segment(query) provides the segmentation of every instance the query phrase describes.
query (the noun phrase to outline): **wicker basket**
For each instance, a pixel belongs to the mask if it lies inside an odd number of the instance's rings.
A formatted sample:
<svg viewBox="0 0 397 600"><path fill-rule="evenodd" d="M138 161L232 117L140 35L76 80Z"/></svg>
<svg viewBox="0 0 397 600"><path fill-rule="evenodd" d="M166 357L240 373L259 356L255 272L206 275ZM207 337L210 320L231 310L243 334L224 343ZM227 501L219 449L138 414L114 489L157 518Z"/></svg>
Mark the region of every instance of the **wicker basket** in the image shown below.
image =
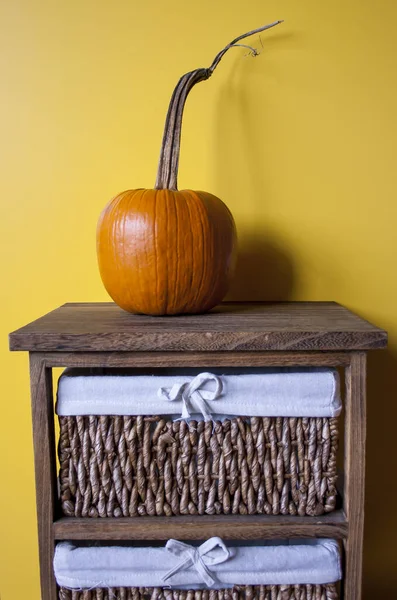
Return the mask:
<svg viewBox="0 0 397 600"><path fill-rule="evenodd" d="M59 462L62 507L65 515L80 517L123 517L147 515L262 514L320 515L334 510L336 501L336 459L338 439L338 418L235 417L214 423L201 421L173 421L168 417L138 416L60 416ZM301 586L299 593L292 587L290 595L280 596L264 588L259 598L334 598L332 588ZM125 591L119 598L140 597L141 591ZM101 598L102 591L93 596L69 595L64 598Z"/></svg>
<svg viewBox="0 0 397 600"><path fill-rule="evenodd" d="M232 589L192 591L171 590L167 588L112 588L104 589L98 588L91 590L79 591L71 590L61 587L59 593L59 600L238 600L242 599L257 600L336 600L338 596L336 583L321 585L285 585L279 586L275 585L263 586L236 586Z"/></svg>

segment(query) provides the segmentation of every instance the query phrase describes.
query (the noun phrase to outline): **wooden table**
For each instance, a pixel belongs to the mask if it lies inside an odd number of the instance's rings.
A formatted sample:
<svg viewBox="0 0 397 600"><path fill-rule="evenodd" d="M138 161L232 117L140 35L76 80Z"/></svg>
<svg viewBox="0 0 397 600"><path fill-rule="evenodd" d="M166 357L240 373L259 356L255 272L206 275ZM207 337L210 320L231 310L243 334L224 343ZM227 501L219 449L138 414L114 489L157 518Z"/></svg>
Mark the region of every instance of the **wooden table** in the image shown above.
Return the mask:
<svg viewBox="0 0 397 600"><path fill-rule="evenodd" d="M364 513L365 447L366 423L366 350L386 347L387 333L361 319L336 303L328 302L290 303L225 303L204 316L152 317L128 314L111 303L85 303L67 304L22 328L10 334L10 349L29 351L39 544L42 600L56 600L57 592L52 566L54 545L57 540L166 540L172 537L186 540L216 536L240 540L288 537L331 537L343 540L344 552L344 569L343 596L345 600L361 599L362 556ZM345 421L343 494L343 508L319 517L273 516L200 516L78 519L61 517L57 488L52 371L53 367L122 367L206 367L331 366L345 368Z"/></svg>

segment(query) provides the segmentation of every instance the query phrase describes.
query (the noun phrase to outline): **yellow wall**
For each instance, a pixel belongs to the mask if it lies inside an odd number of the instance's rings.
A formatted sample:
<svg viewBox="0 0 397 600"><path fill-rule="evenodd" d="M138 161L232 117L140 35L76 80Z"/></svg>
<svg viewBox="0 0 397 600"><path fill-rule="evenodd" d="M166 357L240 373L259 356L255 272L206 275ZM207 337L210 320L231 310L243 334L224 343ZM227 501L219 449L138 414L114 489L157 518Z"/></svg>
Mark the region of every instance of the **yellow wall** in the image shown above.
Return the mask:
<svg viewBox="0 0 397 600"><path fill-rule="evenodd" d="M231 297L243 299L302 299L338 301L390 331L390 350L370 356L369 381L369 436L365 576L366 598L392 598L397 588L396 561L396 474L395 453L397 329L396 293L397 81L397 5L394 0L306 1L175 0L138 2L133 0L5 0L0 7L0 61L1 69L0 156L1 327L2 400L1 405L1 520L0 593L2 600L39 600L34 488L27 366L27 356L7 353L7 333L64 302L107 300L96 266L95 235L96 219L109 197L126 188L153 186L165 112L175 82L186 71L209 64L216 52L235 35L280 17L286 23L263 35L264 53L257 59L246 58L243 49L231 50L210 81L199 85L188 100L183 137L179 185L211 191L225 200L236 218L241 244L241 256Z"/></svg>

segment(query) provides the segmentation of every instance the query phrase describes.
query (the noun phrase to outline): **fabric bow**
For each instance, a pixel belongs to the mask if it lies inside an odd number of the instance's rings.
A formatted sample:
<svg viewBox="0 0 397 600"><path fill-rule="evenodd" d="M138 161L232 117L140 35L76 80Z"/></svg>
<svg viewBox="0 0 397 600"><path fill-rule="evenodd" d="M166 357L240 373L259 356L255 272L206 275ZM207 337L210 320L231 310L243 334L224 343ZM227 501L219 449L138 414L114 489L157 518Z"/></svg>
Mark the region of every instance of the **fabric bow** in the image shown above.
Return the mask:
<svg viewBox="0 0 397 600"><path fill-rule="evenodd" d="M182 401L182 413L181 418L184 419L191 417L191 412L200 412L203 416L205 421L211 421L212 417L211 412L206 402L207 400L212 401L217 399L222 394L223 386L221 378L211 373L201 373L194 378L191 382L179 383L174 384L171 388L160 388L158 391L158 396L169 401ZM214 390L211 391L204 389L205 384L211 381L215 382L216 386Z"/></svg>
<svg viewBox="0 0 397 600"><path fill-rule="evenodd" d="M165 582L179 571L186 570L193 566L201 578L200 583L204 583L208 586L215 585L216 579L208 567L225 562L230 557L230 553L222 540L218 537L213 537L208 540L198 547L192 546L174 539L170 539L166 544L165 548L176 556L182 559L180 563L173 568L163 577L163 581Z"/></svg>

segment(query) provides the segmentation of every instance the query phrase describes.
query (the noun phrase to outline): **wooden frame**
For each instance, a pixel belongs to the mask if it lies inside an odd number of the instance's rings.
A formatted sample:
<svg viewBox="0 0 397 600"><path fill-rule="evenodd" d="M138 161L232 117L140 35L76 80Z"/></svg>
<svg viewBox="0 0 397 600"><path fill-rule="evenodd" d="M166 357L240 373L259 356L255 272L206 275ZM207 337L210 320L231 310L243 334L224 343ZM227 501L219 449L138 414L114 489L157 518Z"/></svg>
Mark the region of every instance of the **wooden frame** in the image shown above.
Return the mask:
<svg viewBox="0 0 397 600"><path fill-rule="evenodd" d="M283 303L225 303L205 315L184 315L170 318L127 314L113 303L87 303L67 304L10 334L10 349L30 351L30 367L41 586L42 600L57 600L57 591L52 565L55 540L63 539L116 540L165 540L173 536L185 540L221 535L226 539L244 540L283 537L333 537L342 541L344 549L344 579L341 587L343 600L361 600L364 505L366 412L366 351L387 346L387 333L334 302L287 302ZM250 515L196 516L87 519L65 518L60 515L57 487L52 369L59 367L93 367L104 368L127 367L193 367L290 367L313 366L340 367L345 369L345 428L343 492L343 508L319 517Z"/></svg>
<svg viewBox="0 0 397 600"><path fill-rule="evenodd" d="M30 354L33 428L35 459L42 600L57 600L57 590L52 568L54 542L61 539L124 540L165 540L172 537L186 540L219 535L231 540L266 539L281 537L332 537L343 540L345 555L345 569L342 591L343 600L360 600L364 514L365 424L365 372L366 356L365 352L289 353L248 352L238 353L163 353L159 354L114 352L110 353L44 353L34 352ZM56 458L53 420L52 367L127 367L142 366L153 367L183 365L207 366L344 366L346 382L344 501L343 509L319 517L257 516L159 517L111 519L80 519L59 517L56 499Z"/></svg>

